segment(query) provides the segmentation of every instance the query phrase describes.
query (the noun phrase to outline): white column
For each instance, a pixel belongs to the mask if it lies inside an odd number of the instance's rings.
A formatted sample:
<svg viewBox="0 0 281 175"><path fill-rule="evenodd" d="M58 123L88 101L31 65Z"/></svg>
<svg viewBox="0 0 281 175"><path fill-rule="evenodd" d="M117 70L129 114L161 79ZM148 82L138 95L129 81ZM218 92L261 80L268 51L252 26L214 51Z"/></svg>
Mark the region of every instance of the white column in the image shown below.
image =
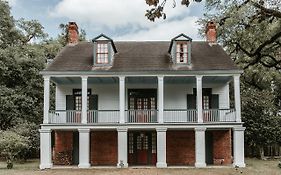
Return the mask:
<svg viewBox="0 0 281 175"><path fill-rule="evenodd" d="M199 75L201 76L196 76L196 80L197 92L197 112L198 116L197 114L198 119L197 119L199 123L202 123L203 121L203 115L202 117L203 112L202 107L203 109L202 104L202 77L204 76Z"/></svg>
<svg viewBox="0 0 281 175"><path fill-rule="evenodd" d="M50 77L48 76L44 76L44 111L43 122L44 124L49 123L49 110L50 94Z"/></svg>
<svg viewBox="0 0 281 175"><path fill-rule="evenodd" d="M125 123L125 78L124 76L120 76L119 79L119 103L120 117L119 122L121 123Z"/></svg>
<svg viewBox="0 0 281 175"><path fill-rule="evenodd" d="M41 129L39 130L40 134L40 165L40 169L52 168L53 164L52 163L52 158L51 141L51 130L49 129Z"/></svg>
<svg viewBox="0 0 281 175"><path fill-rule="evenodd" d="M78 129L79 133L79 163L78 167L81 168L89 168L90 166L90 134L90 129Z"/></svg>
<svg viewBox="0 0 281 175"><path fill-rule="evenodd" d="M245 167L244 156L244 133L245 127L234 127L233 130L233 145L234 161L233 166Z"/></svg>
<svg viewBox="0 0 281 175"><path fill-rule="evenodd" d="M206 155L205 148L205 134L206 128L204 127L197 127L199 128L195 128L195 156L196 158L195 167L206 167L206 163L205 156Z"/></svg>
<svg viewBox="0 0 281 175"><path fill-rule="evenodd" d="M164 121L163 115L164 113L164 77L162 76L158 76L158 121L159 123L163 123Z"/></svg>
<svg viewBox="0 0 281 175"><path fill-rule="evenodd" d="M166 158L166 134L167 128L156 128L157 134L157 162L156 167L159 168L163 168L167 167Z"/></svg>
<svg viewBox="0 0 281 175"><path fill-rule="evenodd" d="M118 136L118 158L117 167L119 168L126 167L124 168L128 167L127 156L128 158L127 151L128 151L127 148L127 133L128 129L125 127L119 127L121 128L117 128Z"/></svg>
<svg viewBox="0 0 281 175"><path fill-rule="evenodd" d="M87 122L87 100L88 102L87 97L87 92L88 94L87 90L88 92L87 87L87 78L88 78L87 76L83 76L82 78L81 76L82 82L82 116L81 123L86 124Z"/></svg>
<svg viewBox="0 0 281 175"><path fill-rule="evenodd" d="M233 76L234 80L234 92L235 104L236 116L236 120L237 122L241 122L241 107L240 92L240 75L235 75Z"/></svg>

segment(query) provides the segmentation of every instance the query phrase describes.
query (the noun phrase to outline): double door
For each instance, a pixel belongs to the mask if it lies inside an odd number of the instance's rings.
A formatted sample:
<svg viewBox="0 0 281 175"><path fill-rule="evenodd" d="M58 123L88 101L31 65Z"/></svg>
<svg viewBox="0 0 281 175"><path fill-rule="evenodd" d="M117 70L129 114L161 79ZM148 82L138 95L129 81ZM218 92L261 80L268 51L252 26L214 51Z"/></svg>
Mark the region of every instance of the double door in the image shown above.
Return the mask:
<svg viewBox="0 0 281 175"><path fill-rule="evenodd" d="M128 161L130 165L155 165L156 163L156 132L152 131L130 131L128 137Z"/></svg>

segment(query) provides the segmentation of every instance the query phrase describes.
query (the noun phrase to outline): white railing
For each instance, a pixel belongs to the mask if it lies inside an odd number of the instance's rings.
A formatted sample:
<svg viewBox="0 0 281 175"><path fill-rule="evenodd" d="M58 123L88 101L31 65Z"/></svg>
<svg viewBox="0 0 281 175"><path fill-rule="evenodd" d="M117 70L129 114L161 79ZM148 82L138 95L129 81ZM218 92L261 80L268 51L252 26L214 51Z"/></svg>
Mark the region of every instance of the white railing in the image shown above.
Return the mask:
<svg viewBox="0 0 281 175"><path fill-rule="evenodd" d="M49 119L50 123L81 123L81 111L71 110L50 110L49 113Z"/></svg>
<svg viewBox="0 0 281 175"><path fill-rule="evenodd" d="M235 122L236 120L236 116L235 109L204 109L203 112L203 121L206 122Z"/></svg>
<svg viewBox="0 0 281 175"><path fill-rule="evenodd" d="M157 110L152 110L149 109L145 110L127 110L126 113L126 122L129 123L157 123Z"/></svg>
<svg viewBox="0 0 281 175"><path fill-rule="evenodd" d="M169 123L180 123L182 122L193 123L197 122L197 110L195 109L168 109L164 110L164 122Z"/></svg>
<svg viewBox="0 0 281 175"><path fill-rule="evenodd" d="M87 113L88 123L118 123L119 121L119 110L89 110Z"/></svg>

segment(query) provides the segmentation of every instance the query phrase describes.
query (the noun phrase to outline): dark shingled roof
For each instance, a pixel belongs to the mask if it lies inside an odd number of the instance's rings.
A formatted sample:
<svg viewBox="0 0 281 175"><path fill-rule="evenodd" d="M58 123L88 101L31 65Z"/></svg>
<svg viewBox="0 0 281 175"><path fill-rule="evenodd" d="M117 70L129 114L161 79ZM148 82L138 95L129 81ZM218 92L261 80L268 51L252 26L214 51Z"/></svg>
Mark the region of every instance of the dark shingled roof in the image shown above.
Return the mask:
<svg viewBox="0 0 281 175"><path fill-rule="evenodd" d="M139 42L129 41L127 42L114 42L117 50L117 52L114 57L113 65L104 69L93 67L93 43L89 42L81 42L73 46L69 45L62 49L62 50L56 57L52 63L47 67L45 71L91 71L130 72L153 71L170 71L183 70L190 71L213 70L239 70L238 68L222 48L220 45L214 45L210 46L207 42L203 42L193 41L192 44L191 65L174 65L171 61L170 55L168 52L170 41L149 41Z"/></svg>

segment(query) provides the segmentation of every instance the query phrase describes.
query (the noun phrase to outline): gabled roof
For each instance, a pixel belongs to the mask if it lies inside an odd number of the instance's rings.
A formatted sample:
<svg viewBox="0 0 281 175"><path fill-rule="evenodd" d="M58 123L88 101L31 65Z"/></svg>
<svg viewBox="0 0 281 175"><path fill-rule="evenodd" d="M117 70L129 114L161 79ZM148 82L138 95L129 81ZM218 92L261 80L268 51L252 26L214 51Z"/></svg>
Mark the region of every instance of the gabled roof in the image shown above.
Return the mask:
<svg viewBox="0 0 281 175"><path fill-rule="evenodd" d="M58 54L54 60L44 71L82 71L105 72L145 72L164 71L164 72L191 71L233 70L239 70L230 57L226 53L220 45L211 45L207 42L203 42L193 41L191 46L192 50L191 56L192 58L192 64L188 66L184 65L176 65L171 62L170 55L167 50L169 47L170 41L144 41L140 42L132 41L114 42L118 51L114 56L114 60L112 66L105 69L97 69L93 65L93 42L81 42L74 46L67 46Z"/></svg>
<svg viewBox="0 0 281 175"><path fill-rule="evenodd" d="M111 38L102 33L96 37L92 39L92 42L94 42L98 41L99 38L103 37L110 41L112 45L114 52L117 53L117 50L113 41Z"/></svg>
<svg viewBox="0 0 281 175"><path fill-rule="evenodd" d="M177 41L175 40L179 41L183 41L184 40L182 39L178 40L178 38L183 37L186 39L184 41L193 41L191 40L193 39L188 36L182 33L172 39L171 40L168 52L170 53L172 48L173 42L173 41Z"/></svg>

